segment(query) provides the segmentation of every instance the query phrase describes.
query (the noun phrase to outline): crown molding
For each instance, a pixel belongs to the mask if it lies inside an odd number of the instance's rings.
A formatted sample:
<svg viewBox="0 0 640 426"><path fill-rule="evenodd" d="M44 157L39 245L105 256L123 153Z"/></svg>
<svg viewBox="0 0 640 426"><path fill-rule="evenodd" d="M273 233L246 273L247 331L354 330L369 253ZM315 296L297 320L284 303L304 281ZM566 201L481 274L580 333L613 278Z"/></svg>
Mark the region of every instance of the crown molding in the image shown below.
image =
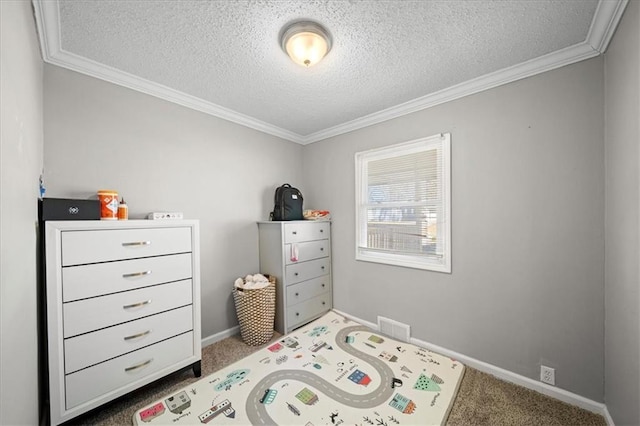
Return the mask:
<svg viewBox="0 0 640 426"><path fill-rule="evenodd" d="M499 86L594 57L604 53L615 31L627 4L629 0L600 0L597 7L589 32L585 41L558 51L467 81L387 109L326 129L304 136L302 143L307 144L343 134L386 121Z"/></svg>
<svg viewBox="0 0 640 426"><path fill-rule="evenodd" d="M532 60L485 75L386 109L306 136L302 143L306 144L315 142L383 122L464 97L551 70L599 55L591 46L584 42L537 58Z"/></svg>
<svg viewBox="0 0 640 426"><path fill-rule="evenodd" d="M589 44L596 50L601 53L605 53L610 41L613 36L624 11L628 3L628 0L600 0L597 7L586 41Z"/></svg>
<svg viewBox="0 0 640 426"><path fill-rule="evenodd" d="M48 63L116 84L196 110L255 130L297 143L302 143L302 136L298 134L199 98L103 64L68 52L61 48L60 35L59 5L58 1L33 0L37 28L41 46L43 60Z"/></svg>
<svg viewBox="0 0 640 426"><path fill-rule="evenodd" d="M43 58L45 62L88 75L178 104L277 137L304 145L316 142L396 118L525 78L597 56L605 51L613 35L629 0L600 0L597 7L589 32L585 41L558 51L485 75L354 120L306 135L302 135L265 122L199 98L68 52L61 48L59 10L58 1L33 0L36 22Z"/></svg>

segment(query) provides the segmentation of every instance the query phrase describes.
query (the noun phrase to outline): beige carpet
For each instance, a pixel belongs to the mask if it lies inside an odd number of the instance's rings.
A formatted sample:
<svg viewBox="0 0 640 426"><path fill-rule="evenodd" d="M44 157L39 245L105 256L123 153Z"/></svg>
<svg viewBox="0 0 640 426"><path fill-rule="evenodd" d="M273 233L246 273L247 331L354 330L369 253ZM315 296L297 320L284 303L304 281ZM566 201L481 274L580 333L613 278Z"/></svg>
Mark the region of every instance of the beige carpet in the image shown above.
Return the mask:
<svg viewBox="0 0 640 426"><path fill-rule="evenodd" d="M606 422L602 416L590 412L555 400L538 393L503 381L474 369L467 367L457 396L447 422L450 426L467 425L592 425L605 426ZM113 402L85 415L70 421L69 424L95 425L130 425L133 414L140 408L198 380L193 375L192 371L188 370L165 378L133 393L118 401ZM202 356L202 377L205 377L255 351L261 347L251 347L243 343L239 336L233 336L204 348Z"/></svg>

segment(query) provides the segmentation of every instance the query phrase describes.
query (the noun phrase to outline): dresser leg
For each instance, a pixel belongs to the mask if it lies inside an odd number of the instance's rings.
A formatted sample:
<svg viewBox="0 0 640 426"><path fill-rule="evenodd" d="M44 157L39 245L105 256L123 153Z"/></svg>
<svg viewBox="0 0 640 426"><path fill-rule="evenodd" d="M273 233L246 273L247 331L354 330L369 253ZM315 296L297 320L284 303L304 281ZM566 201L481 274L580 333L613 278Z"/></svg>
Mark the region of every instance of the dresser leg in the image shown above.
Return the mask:
<svg viewBox="0 0 640 426"><path fill-rule="evenodd" d="M195 377L201 377L201 361L198 361L192 365L193 370Z"/></svg>

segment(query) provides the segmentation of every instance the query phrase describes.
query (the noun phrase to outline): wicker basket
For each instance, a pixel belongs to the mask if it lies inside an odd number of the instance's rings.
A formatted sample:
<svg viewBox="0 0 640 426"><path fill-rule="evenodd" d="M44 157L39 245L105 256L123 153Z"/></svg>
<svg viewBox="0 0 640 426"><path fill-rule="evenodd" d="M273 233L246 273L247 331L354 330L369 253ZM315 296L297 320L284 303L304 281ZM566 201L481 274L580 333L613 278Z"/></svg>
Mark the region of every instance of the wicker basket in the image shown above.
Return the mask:
<svg viewBox="0 0 640 426"><path fill-rule="evenodd" d="M276 280L274 276L265 275L269 280L269 286L259 289L241 289L234 286L233 291L233 296L241 333L242 340L247 344L253 346L264 344L272 338L274 330Z"/></svg>

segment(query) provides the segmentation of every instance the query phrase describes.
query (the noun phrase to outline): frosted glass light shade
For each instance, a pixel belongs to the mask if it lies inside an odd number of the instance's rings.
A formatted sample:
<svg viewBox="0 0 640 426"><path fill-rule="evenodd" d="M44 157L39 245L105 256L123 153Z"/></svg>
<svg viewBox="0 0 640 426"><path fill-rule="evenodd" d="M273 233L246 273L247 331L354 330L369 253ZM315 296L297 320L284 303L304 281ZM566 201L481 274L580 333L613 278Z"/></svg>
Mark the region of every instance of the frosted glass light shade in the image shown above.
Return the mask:
<svg viewBox="0 0 640 426"><path fill-rule="evenodd" d="M331 50L331 39L328 32L321 26L316 23L307 21L292 23L283 32L281 38L281 44L283 49L290 57L295 62L303 66L309 67L320 61Z"/></svg>

